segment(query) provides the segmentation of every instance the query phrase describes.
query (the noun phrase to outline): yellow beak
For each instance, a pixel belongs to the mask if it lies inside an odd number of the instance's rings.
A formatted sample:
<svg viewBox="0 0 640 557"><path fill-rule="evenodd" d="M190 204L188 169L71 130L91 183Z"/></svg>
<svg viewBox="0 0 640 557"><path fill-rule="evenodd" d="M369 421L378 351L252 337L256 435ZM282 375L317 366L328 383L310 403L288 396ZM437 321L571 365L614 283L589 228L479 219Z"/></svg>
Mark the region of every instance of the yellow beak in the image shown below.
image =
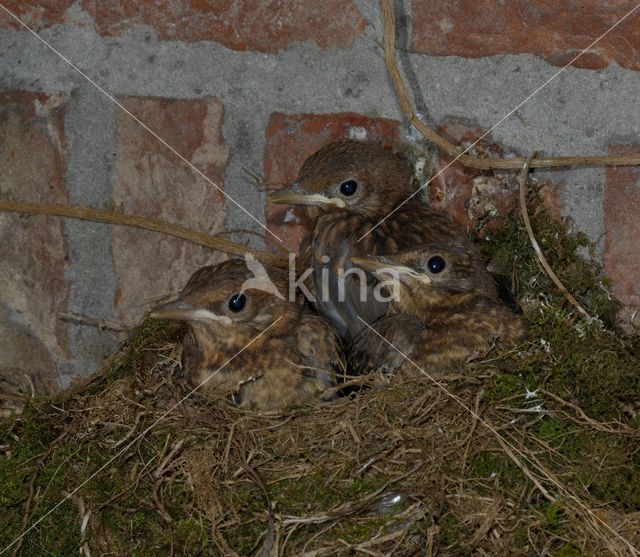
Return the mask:
<svg viewBox="0 0 640 557"><path fill-rule="evenodd" d="M190 304L181 300L177 300L163 305L157 308L150 313L150 317L156 319L160 319L180 321L195 321L205 323L212 321L220 321L226 324L231 324L231 319L227 316L220 316L208 310L195 308Z"/></svg>
<svg viewBox="0 0 640 557"><path fill-rule="evenodd" d="M296 183L290 186L282 188L273 193L268 196L268 201L271 203L315 206L322 205L333 205L341 208L345 207L345 202L341 199L336 197L330 198L324 195L315 193L307 193Z"/></svg>
<svg viewBox="0 0 640 557"><path fill-rule="evenodd" d="M177 300L175 301L166 303L156 308L150 313L150 317L155 319L178 320L192 320L191 316L195 310L195 308L189 304L181 300Z"/></svg>
<svg viewBox="0 0 640 557"><path fill-rule="evenodd" d="M421 273L410 267L395 264L365 257L352 257L351 260L353 264L378 276L397 276L401 279L408 276L424 284L429 284L433 281L427 274Z"/></svg>

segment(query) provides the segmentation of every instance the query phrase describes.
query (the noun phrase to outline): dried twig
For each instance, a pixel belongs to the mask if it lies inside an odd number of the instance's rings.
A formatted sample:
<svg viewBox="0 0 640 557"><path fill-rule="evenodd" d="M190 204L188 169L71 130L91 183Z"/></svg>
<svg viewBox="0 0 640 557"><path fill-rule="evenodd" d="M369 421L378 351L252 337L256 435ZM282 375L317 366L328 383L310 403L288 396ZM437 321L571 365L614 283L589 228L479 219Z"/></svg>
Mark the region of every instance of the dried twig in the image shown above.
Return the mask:
<svg viewBox="0 0 640 557"><path fill-rule="evenodd" d="M467 548L474 548L485 538L493 526L499 513L499 511L503 503L502 499L500 497L496 497L483 512L483 518L481 523L473 535L470 539L462 543L463 546Z"/></svg>
<svg viewBox="0 0 640 557"><path fill-rule="evenodd" d="M127 332L135 326L130 324L129 326L119 323L111 321L92 318L73 312L68 313L63 313L59 314L59 317L64 320L93 327L97 327L102 330L111 330L117 332Z"/></svg>
<svg viewBox="0 0 640 557"><path fill-rule="evenodd" d="M497 435L496 438L504 451L515 464L519 467L526 477L530 479L547 500L553 503L555 499L542 485L538 479L515 455L503 440L501 436Z"/></svg>
<svg viewBox="0 0 640 557"><path fill-rule="evenodd" d="M160 495L159 492L161 486L164 481L163 477L165 473L170 467L169 465L177 454L182 449L185 439L181 439L173 444L167 455L161 459L153 475L155 480L152 490L151 496L157 511L167 524L171 524L174 520L165 507ZM167 443L169 439L167 436Z"/></svg>
<svg viewBox="0 0 640 557"><path fill-rule="evenodd" d="M67 206L58 204L17 202L8 200L0 200L0 211L36 215L55 216L127 226L158 232L182 239L192 243L242 257L247 253L252 253L256 259L265 264L287 269L288 261L286 257L274 253L252 249L246 246L229 241L225 239L189 229L182 226L151 218L118 213L81 206Z"/></svg>
<svg viewBox="0 0 640 557"><path fill-rule="evenodd" d="M47 450L41 456L36 466L36 469L32 475L29 486L29 494L25 505L25 509L23 517L23 523L20 530L20 533L16 541L16 546L12 554L15 557L19 554L25 538L24 536L27 531L27 527L31 514L31 508L34 501L40 492L40 487L34 492L35 483L47 459L53 452L58 447L58 443L62 441L69 431L67 427L61 434L53 440ZM28 461L25 461L21 464L24 466ZM44 492L48 489L48 484Z"/></svg>
<svg viewBox="0 0 640 557"><path fill-rule="evenodd" d="M32 474L29 486L29 491L27 500L25 504L25 508L21 530L19 539L12 554L12 557L17 557L21 549L24 542L24 538L23 534L27 527L29 522L31 507L34 499L35 491L35 481L37 480L40 470L38 469Z"/></svg>
<svg viewBox="0 0 640 557"><path fill-rule="evenodd" d="M434 143L450 156L457 157L457 161L466 167L482 170L497 169L518 169L522 167L526 159L522 157L495 159L497 158L479 158L467 154L459 147L454 145L441 136L422 120L418 116L397 63L395 50L396 34L393 0L381 0L381 8L384 31L384 52L385 62L395 88L402 111L406 117L416 129L421 132L426 139ZM530 167L535 168L544 168L578 166L601 166L640 165L640 153L624 156L573 156L551 157L537 157L530 161Z"/></svg>
<svg viewBox="0 0 640 557"><path fill-rule="evenodd" d="M545 271L567 300L585 317L590 321L593 319L580 303L576 299L566 288L548 263L535 237L528 214L526 203L526 187L530 165L532 158L536 154L531 154L525 161L519 179L519 197L522 216L529 239L536 255Z"/></svg>
<svg viewBox="0 0 640 557"><path fill-rule="evenodd" d="M594 428L596 430L614 434L629 435L635 437L640 436L640 431L620 422L612 422L606 423L600 422L590 417L577 405L565 400L559 396L539 386L538 390L543 394L549 397L562 406L568 407L580 416L581 420L577 420L566 414L569 418Z"/></svg>

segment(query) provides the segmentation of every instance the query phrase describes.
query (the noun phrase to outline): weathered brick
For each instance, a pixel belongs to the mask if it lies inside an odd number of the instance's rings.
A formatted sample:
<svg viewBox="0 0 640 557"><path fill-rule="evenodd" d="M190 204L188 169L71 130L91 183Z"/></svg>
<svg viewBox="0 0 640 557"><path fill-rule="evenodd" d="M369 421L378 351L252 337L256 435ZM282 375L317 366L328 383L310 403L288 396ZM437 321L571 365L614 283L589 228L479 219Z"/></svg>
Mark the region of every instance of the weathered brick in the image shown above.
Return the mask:
<svg viewBox="0 0 640 557"><path fill-rule="evenodd" d="M226 211L224 196L146 130L124 112L118 110L116 114L117 182L114 193L115 204L125 212L162 219L204 232L218 233L223 230ZM225 259L224 255L165 235L122 227L114 227L112 231L112 247L117 278L116 311L118 320L131 323L142 315L153 298L182 288L188 278L198 267ZM119 100L125 107L221 188L229 154L222 135L223 105L215 99L175 100L127 97Z"/></svg>
<svg viewBox="0 0 640 557"><path fill-rule="evenodd" d="M479 171L472 168L467 168L456 162L448 166L454 158L440 153L435 160L433 173L434 179L428 187L430 204L450 213L455 222L470 230L474 229L482 235L483 231L490 230L499 224L502 216L519 210L519 195L517 177L510 171ZM437 131L455 145L467 148L485 132L465 119L453 118L442 122ZM541 193L543 202L553 217L559 220L563 218L565 211L562 195L564 183L555 181L543 183ZM475 156L497 158L516 155L515 152L492 142L490 134L468 152Z"/></svg>
<svg viewBox="0 0 640 557"><path fill-rule="evenodd" d="M13 214L0 214L0 329L0 370L24 371L40 380L58 385L58 377L54 361L69 358L67 324L59 318L59 314L67 310L70 286L65 274L69 256L63 221L57 218L36 216L26 217ZM0 95L0 197L23 201L69 204L65 180L66 166L66 146L64 130L64 104L61 97L27 93L5 93Z"/></svg>
<svg viewBox="0 0 640 557"><path fill-rule="evenodd" d="M399 138L399 121L377 118L351 113L327 114L291 114L273 113L270 118L267 130L267 142L265 156L265 178L271 192L294 181L304 160L323 145L337 139L347 137L380 141L388 145L396 144ZM293 252L297 251L303 232L302 224L294 224L302 221L303 215L299 208L267 204L266 217L269 228L285 241L286 247Z"/></svg>
<svg viewBox="0 0 640 557"><path fill-rule="evenodd" d="M501 54L533 53L558 66L566 64L635 7L636 0L619 0L615 2L603 2L599 0L568 0L561 2L550 0L515 0L507 2L500 0L435 0L431 2L412 0L412 27L410 47L415 52L446 56L480 57ZM637 13L631 16L605 37L590 51L579 58L573 66L592 69L604 68L614 61L624 67L636 70L640 69L640 59L637 55L640 45L640 27Z"/></svg>
<svg viewBox="0 0 640 557"><path fill-rule="evenodd" d="M565 188L565 182L557 181L552 183L550 182L544 184L540 192L542 196L542 200L549 212L551 216L557 220L561 220L564 216L566 212L565 201L564 203L563 195Z"/></svg>
<svg viewBox="0 0 640 557"><path fill-rule="evenodd" d="M3 5L29 27L33 29L42 29L64 21L65 12L74 2L74 0L4 0ZM24 27L18 23L2 9L0 9L0 28L7 28L24 30Z"/></svg>
<svg viewBox="0 0 640 557"><path fill-rule="evenodd" d="M100 33L109 36L118 35L135 25L143 24L153 27L159 39L192 42L208 40L218 42L233 50L255 50L265 52L276 52L286 49L292 42L315 42L322 48L351 46L354 38L365 28L366 22L352 0L327 0L323 3L312 0L300 0L293 2L284 2L280 0L219 0L215 2L199 0L158 0L83 0L83 7L93 15Z"/></svg>
<svg viewBox="0 0 640 557"><path fill-rule="evenodd" d="M608 167L606 173L605 200L604 214L606 235L605 244L605 270L614 282L614 294L626 306L622 318L630 318L640 305L640 235L640 170L636 167ZM640 145L632 147L626 146L613 146L609 153L617 155L636 153L640 150Z"/></svg>
<svg viewBox="0 0 640 557"><path fill-rule="evenodd" d="M500 172L483 172L470 168L466 168L457 162L451 163L453 158L440 153L436 159L433 172L434 179L429 186L429 199L431 204L450 213L456 223L469 229L483 230L497 223L500 217L513 211L516 206L518 197L517 186L511 175ZM441 123L437 132L454 144L467 149L484 132L464 119L451 119ZM496 144L488 136L468 152L475 156L503 157L507 154L512 154Z"/></svg>

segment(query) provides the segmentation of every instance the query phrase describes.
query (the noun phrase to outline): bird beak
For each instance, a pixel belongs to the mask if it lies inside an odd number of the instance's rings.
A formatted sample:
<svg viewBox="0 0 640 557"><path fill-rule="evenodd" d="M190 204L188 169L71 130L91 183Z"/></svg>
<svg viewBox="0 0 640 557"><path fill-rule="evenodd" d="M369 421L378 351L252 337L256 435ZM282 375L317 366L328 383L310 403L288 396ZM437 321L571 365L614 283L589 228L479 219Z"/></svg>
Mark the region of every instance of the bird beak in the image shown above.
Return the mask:
<svg viewBox="0 0 640 557"><path fill-rule="evenodd" d="M410 267L394 264L376 259L361 257L352 257L351 260L353 264L373 274L383 278L393 277L397 277L401 280L404 278L410 277L424 284L430 284L432 281L428 275L421 273Z"/></svg>
<svg viewBox="0 0 640 557"><path fill-rule="evenodd" d="M150 318L159 319L181 321L195 321L205 323L212 321L221 321L227 324L231 324L231 319L227 316L220 316L208 310L196 308L190 304L182 300L175 300L177 301L167 303L157 308L150 313Z"/></svg>
<svg viewBox="0 0 640 557"><path fill-rule="evenodd" d="M295 183L290 186L284 187L269 195L268 199L269 203L317 206L322 205L333 205L341 208L345 207L345 202L341 199L336 197L330 198L324 195L315 193L311 193L304 191L298 183Z"/></svg>
<svg viewBox="0 0 640 557"><path fill-rule="evenodd" d="M193 320L192 316L196 309L188 303L181 300L177 300L162 305L155 309L150 313L150 317L155 319L178 320Z"/></svg>

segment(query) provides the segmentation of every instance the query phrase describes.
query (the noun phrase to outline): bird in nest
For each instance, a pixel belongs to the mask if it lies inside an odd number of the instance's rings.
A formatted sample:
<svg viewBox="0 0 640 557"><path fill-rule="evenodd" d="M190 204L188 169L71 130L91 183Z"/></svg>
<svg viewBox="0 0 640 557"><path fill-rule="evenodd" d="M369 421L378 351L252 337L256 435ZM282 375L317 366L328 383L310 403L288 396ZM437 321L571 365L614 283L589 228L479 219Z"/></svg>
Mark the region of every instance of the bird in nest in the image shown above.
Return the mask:
<svg viewBox="0 0 640 557"><path fill-rule="evenodd" d="M415 195L410 165L404 155L375 142L344 139L327 144L305 160L295 183L269 195L270 202L305 206L307 229L300 247L300 269L311 269L310 290L319 313L332 322L345 339L353 339L367 323L372 323L387 312L389 304L371 295L376 283L371 273L366 276L364 285L353 271L352 257L397 254L427 243L454 241L473 249L464 231L453 223L449 215L427 205ZM360 293L363 287L367 294Z"/></svg>
<svg viewBox="0 0 640 557"><path fill-rule="evenodd" d="M466 246L453 243L430 243L405 252L383 256L353 257L352 262L378 277L390 300L386 313L370 327L365 326L353 342L349 351L350 371L355 374L376 370L391 374L400 370L413 373L441 371L456 367L485 352L497 342L504 346L513 346L525 335L527 325L520 315L522 311L514 298L505 297L494 277L479 254Z"/></svg>
<svg viewBox="0 0 640 557"><path fill-rule="evenodd" d="M213 397L231 397L236 404L264 409L279 408L321 397L325 391L335 385L337 372L344 372L345 362L340 339L334 328L298 299L288 300L288 272L278 269L267 269L249 257L245 260L232 259L216 265L203 267L194 273L176 300L156 308L151 314L152 318L184 321L188 326L183 345L183 369L190 385Z"/></svg>

